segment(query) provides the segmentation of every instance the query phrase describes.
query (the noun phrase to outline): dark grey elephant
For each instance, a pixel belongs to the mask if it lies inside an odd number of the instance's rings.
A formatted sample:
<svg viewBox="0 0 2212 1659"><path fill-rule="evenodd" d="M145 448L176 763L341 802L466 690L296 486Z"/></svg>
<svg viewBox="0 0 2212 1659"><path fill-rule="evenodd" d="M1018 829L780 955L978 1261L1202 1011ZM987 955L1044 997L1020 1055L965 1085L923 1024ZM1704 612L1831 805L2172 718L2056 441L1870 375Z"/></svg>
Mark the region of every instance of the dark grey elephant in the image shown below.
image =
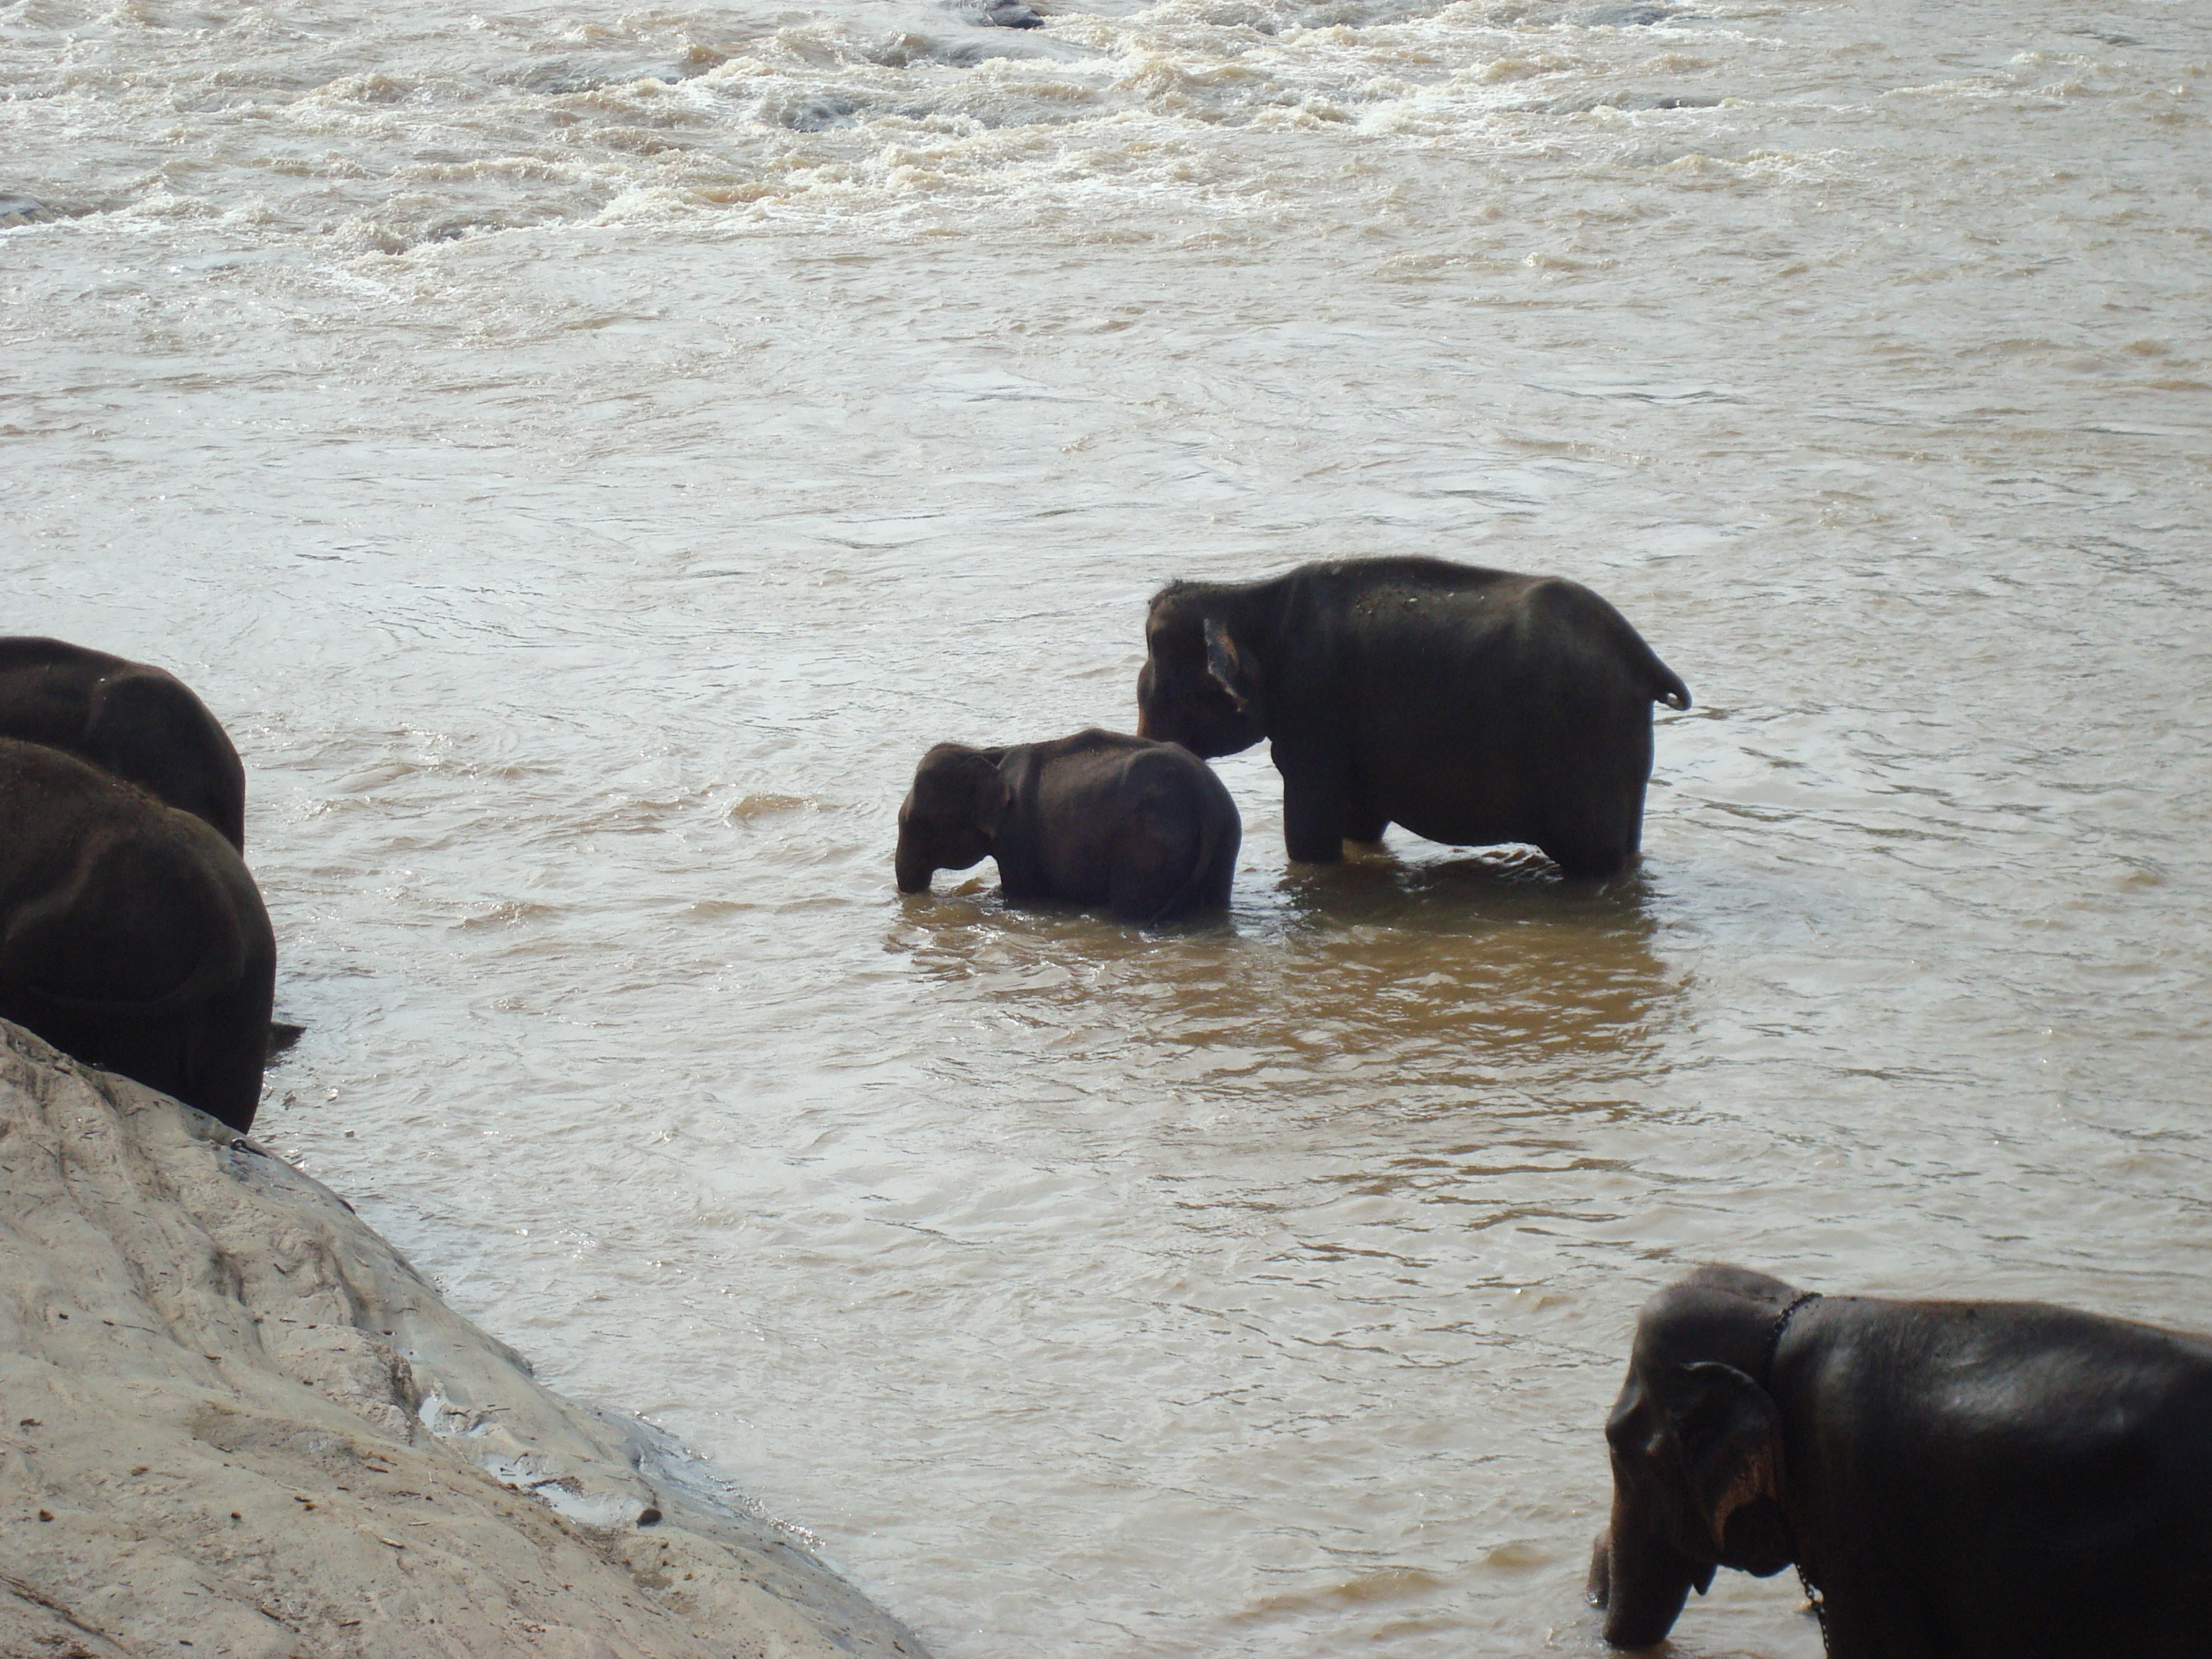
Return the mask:
<svg viewBox="0 0 2212 1659"><path fill-rule="evenodd" d="M1285 842L1293 860L1336 862L1345 841L1374 842L1392 822L1431 840L1461 845L1533 842L1572 876L1605 876L1621 869L1638 852L1652 752L1652 702L1688 708L1690 692L1609 604L1578 584L1415 557L1313 563L1268 580L1237 584L1174 582L1152 600L1138 691L1140 734L1179 743L1209 759L1267 740L1283 781Z"/></svg>
<svg viewBox="0 0 2212 1659"><path fill-rule="evenodd" d="M1614 1481L1611 1523L1594 1550L1589 1599L1605 1610L1607 1641L1636 1649L1665 1638L1692 1589L1704 1592L1719 1565L1766 1577L1795 1563L1820 1595L1830 1659L2197 1659L2212 1651L2212 1340L2045 1304L1820 1297L1741 1267L1705 1267L1651 1297L1640 1314L1628 1376L1606 1426Z"/></svg>
<svg viewBox="0 0 2212 1659"><path fill-rule="evenodd" d="M0 735L63 750L207 821L241 852L244 846L245 768L222 727L197 696L166 671L53 639L0 636Z"/></svg>
<svg viewBox="0 0 2212 1659"><path fill-rule="evenodd" d="M259 893L238 851L207 823L53 747L0 738L0 1013L84 1062L122 1073L203 1109L242 1133L258 1109L269 1037L275 964L275 941Z"/></svg>
<svg viewBox="0 0 2212 1659"><path fill-rule="evenodd" d="M941 743L925 754L901 811L895 873L902 892L921 892L937 869L965 869L989 855L998 863L1003 894L1010 902L1059 900L1105 908L1122 920L1149 923L1226 907L1241 836L1241 821L1229 793L1206 763L1182 747L1091 728L1062 739L987 750Z"/></svg>

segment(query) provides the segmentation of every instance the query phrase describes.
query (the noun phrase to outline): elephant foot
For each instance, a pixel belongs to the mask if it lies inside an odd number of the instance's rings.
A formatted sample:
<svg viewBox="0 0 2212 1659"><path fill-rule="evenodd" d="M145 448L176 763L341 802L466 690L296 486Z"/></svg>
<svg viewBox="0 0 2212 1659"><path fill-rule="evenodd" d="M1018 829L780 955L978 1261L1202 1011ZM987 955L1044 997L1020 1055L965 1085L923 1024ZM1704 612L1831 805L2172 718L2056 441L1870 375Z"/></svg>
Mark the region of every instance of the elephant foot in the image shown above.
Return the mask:
<svg viewBox="0 0 2212 1659"><path fill-rule="evenodd" d="M1544 848L1540 848L1565 877L1572 881L1596 883L1617 876L1636 866L1639 855L1633 852L1624 854L1616 852L1583 853Z"/></svg>

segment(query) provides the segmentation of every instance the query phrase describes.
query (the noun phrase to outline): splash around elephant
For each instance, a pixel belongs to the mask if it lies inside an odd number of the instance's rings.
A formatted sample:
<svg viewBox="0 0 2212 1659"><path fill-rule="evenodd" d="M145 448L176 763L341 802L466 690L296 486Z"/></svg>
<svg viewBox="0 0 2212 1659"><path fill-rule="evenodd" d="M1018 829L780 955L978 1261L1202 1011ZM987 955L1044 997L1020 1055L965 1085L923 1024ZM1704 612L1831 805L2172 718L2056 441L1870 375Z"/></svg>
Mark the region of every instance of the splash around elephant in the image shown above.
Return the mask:
<svg viewBox="0 0 2212 1659"><path fill-rule="evenodd" d="M0 738L0 1013L82 1061L129 1076L207 1112L240 1132L249 1128L258 1107L270 1034L276 951L270 926L258 889L236 849L207 823L55 748Z"/></svg>
<svg viewBox="0 0 2212 1659"><path fill-rule="evenodd" d="M1420 558L1382 558L1309 564L1273 579L1239 584L1174 582L1152 600L1138 691L1140 732L1216 758L1267 739L1283 782L1285 840L1291 860L1321 864L1341 859L1344 841L1374 842L1392 822L1430 840L1462 845L1533 842L1572 876L1609 876L1636 856L1652 757L1652 702L1687 708L1691 694L1610 605L1579 584Z"/></svg>
<svg viewBox="0 0 2212 1659"><path fill-rule="evenodd" d="M1241 820L1225 787L1206 763L1182 747L1091 728L1058 740L988 750L942 743L925 754L901 809L895 874L902 893L922 892L938 869L964 869L991 855L998 863L1004 896L1012 902L1058 900L1105 908L1120 919L1146 924L1226 908L1241 837Z"/></svg>
<svg viewBox="0 0 2212 1659"><path fill-rule="evenodd" d="M1667 1637L1692 1588L1703 1593L1719 1565L1765 1577L1795 1563L1820 1595L1830 1659L2080 1659L2091 1654L2172 1659L2212 1652L2212 1340L2035 1303L1912 1301L1820 1296L1737 1267L1711 1266L1659 1292L1641 1310L1628 1376L1606 1426L1614 1481L1611 1524L1594 1549L1589 1591L1613 1645L1645 1648Z"/></svg>
<svg viewBox="0 0 2212 1659"><path fill-rule="evenodd" d="M0 637L0 735L57 748L151 793L164 802L210 823L238 851L244 848L245 771L240 759L220 723L191 690L166 671L60 641L33 636Z"/></svg>

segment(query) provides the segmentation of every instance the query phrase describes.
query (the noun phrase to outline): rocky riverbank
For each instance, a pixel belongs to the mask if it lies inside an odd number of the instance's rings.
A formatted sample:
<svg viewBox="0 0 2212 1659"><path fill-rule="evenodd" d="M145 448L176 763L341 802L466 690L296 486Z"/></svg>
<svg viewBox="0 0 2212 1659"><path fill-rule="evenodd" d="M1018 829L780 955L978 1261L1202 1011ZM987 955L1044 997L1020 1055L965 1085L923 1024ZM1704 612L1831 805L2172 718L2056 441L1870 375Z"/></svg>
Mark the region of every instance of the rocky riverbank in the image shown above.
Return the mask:
<svg viewBox="0 0 2212 1659"><path fill-rule="evenodd" d="M0 1023L0 1654L84 1658L188 1653L252 1659L479 1659L524 1654L563 1659L926 1659L912 1635L726 1493L664 1436L562 1400L536 1383L525 1360L461 1318L339 1198L245 1137L127 1080L79 1066L19 1028Z"/></svg>

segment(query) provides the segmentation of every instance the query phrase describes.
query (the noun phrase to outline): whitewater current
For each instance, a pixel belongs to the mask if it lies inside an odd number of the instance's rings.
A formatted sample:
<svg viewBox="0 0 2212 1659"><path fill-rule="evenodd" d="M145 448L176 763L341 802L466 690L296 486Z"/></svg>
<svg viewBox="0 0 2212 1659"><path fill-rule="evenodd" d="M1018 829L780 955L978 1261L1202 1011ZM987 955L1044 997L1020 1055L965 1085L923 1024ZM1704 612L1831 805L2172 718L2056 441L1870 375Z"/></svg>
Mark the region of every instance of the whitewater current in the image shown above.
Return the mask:
<svg viewBox="0 0 2212 1659"><path fill-rule="evenodd" d="M941 1659L1514 1656L1604 1650L1580 1584L1610 1491L1601 1428L1640 1300L1697 1261L1735 1260L1826 1291L2033 1297L2212 1328L2208 508L2212 25L2179 3L1176 0L985 11L928 3L366 6L339 0L0 0L0 562L9 632L52 634L170 666L207 698L248 763L248 851L279 932L279 1010L309 1033L271 1076L257 1133L337 1189L553 1385L672 1430L915 1626ZM1318 557L1398 552L1562 574L1606 594L1693 690L1692 709L1660 712L1642 866L1597 889L1564 886L1528 851L1391 845L1334 871L1288 867L1265 749L1220 763L1247 826L1230 921L1158 933L1000 904L989 866L902 901L890 880L896 804L923 749L1133 726L1146 598L1168 579L1255 577ZM1793 1581L1725 1574L1677 1626L1679 1653L1811 1659L1820 1643Z"/></svg>

